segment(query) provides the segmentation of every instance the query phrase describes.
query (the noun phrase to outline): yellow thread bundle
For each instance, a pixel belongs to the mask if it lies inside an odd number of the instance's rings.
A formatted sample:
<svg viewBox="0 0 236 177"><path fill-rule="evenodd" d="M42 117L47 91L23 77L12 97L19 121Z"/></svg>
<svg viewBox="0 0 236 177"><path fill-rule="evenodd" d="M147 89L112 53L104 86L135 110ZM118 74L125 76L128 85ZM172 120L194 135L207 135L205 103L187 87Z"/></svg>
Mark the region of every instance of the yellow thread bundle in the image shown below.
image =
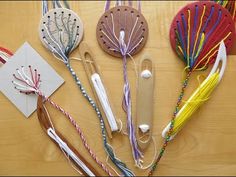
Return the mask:
<svg viewBox="0 0 236 177"><path fill-rule="evenodd" d="M217 72L213 74L203 81L203 82L196 90L192 95L186 102L180 111L177 115L171 136L175 135L178 131L180 131L185 124L191 117L194 112L208 99L212 92L218 84L220 79L220 75L218 70Z"/></svg>

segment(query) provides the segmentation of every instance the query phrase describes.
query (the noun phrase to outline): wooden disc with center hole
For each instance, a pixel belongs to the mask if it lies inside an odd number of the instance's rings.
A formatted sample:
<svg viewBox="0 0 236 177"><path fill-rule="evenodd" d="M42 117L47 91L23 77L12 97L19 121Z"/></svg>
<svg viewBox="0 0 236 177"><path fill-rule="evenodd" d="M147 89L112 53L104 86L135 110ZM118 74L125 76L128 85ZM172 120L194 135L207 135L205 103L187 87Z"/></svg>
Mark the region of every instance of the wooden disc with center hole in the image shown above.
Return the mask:
<svg viewBox="0 0 236 177"><path fill-rule="evenodd" d="M125 35L125 43L128 47L129 45L128 52L130 55L134 55L140 51L144 46L147 40L148 36L148 26L147 22L142 14L137 10L131 7L127 6L119 6L112 8L104 13L100 19L97 25L96 33L98 42L104 51L113 56L118 57L122 57L120 51L114 51L114 49L120 48L119 43L120 31L124 29Z"/></svg>

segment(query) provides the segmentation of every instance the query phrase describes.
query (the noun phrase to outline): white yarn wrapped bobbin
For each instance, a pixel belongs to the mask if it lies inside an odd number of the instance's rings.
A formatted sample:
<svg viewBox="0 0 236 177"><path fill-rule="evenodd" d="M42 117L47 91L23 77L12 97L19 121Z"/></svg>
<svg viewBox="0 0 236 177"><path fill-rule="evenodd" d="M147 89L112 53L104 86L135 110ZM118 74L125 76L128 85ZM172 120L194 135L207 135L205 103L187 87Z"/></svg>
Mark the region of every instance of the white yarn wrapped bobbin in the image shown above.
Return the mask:
<svg viewBox="0 0 236 177"><path fill-rule="evenodd" d="M143 78L148 79L148 78L152 77L152 74L149 70L145 69L147 70L142 71L141 76Z"/></svg>

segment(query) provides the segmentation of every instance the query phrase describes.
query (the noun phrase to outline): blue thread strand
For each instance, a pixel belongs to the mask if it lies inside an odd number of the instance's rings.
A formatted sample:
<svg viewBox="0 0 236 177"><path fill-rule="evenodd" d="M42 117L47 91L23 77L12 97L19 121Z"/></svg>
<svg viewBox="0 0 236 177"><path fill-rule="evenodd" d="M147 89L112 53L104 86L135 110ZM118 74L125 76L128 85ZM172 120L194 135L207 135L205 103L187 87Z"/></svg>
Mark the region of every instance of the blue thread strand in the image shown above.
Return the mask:
<svg viewBox="0 0 236 177"><path fill-rule="evenodd" d="M192 65L194 59L193 52L193 48L194 42L196 35L197 20L198 18L198 6L195 6L195 9L194 22L193 32L191 38L190 53L190 65Z"/></svg>
<svg viewBox="0 0 236 177"><path fill-rule="evenodd" d="M184 59L187 61L186 53L185 46L183 42L182 32L179 22L177 22L177 28L180 39L181 47L183 51L184 55Z"/></svg>
<svg viewBox="0 0 236 177"><path fill-rule="evenodd" d="M187 25L184 14L181 14L182 21L184 29L184 37L185 41L184 39L185 43L185 48L186 46L185 51L187 51L188 42L187 41L187 34L188 36L187 31Z"/></svg>
<svg viewBox="0 0 236 177"><path fill-rule="evenodd" d="M216 22L212 28L206 36L206 39L208 39L208 38L212 33L215 29L221 20L222 14L221 10L219 10L218 15L217 21Z"/></svg>
<svg viewBox="0 0 236 177"><path fill-rule="evenodd" d="M218 16L218 18L216 22L212 28L206 35L205 41L204 42L202 48L199 53L200 54L203 49L205 45L207 40L208 40L209 37L215 29L219 23L221 19L222 15L222 13L223 12L219 11ZM196 56L196 59L198 56L200 55ZM195 66L195 61L194 64Z"/></svg>
<svg viewBox="0 0 236 177"><path fill-rule="evenodd" d="M199 46L200 44L200 40L203 32L205 32L205 28L206 29L209 22L212 18L212 16L214 12L214 6L212 6L211 9L210 14L207 19L202 29L201 30L197 43L197 45L198 47L195 48L198 48ZM193 67L195 63L195 59L199 56L195 56L194 54L194 58L192 59L194 59L194 63L192 63L192 65ZM203 45L201 49L199 53L200 54L203 48L203 47L205 45ZM205 38L205 41L204 39L203 44L205 43L206 40L207 42L207 38ZM195 51L195 55L196 53L198 51Z"/></svg>

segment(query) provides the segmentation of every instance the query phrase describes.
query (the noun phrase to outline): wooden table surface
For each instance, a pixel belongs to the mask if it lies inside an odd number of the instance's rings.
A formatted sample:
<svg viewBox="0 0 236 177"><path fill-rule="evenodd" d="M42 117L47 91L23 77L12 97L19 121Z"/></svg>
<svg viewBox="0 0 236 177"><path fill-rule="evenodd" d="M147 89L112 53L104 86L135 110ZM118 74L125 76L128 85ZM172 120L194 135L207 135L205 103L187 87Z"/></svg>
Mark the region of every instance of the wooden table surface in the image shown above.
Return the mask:
<svg viewBox="0 0 236 177"><path fill-rule="evenodd" d="M235 126L236 120L236 86L235 82L236 66L236 56L228 56L228 63L224 77L221 83L213 93L210 100L195 114L187 125L169 145L155 175L236 175L236 130ZM53 94L52 99L72 114L83 130L90 145L103 162L106 162L106 155L103 149L98 119L94 112L82 96L69 73L65 68L64 64L55 59L42 45L38 36L38 26L41 15L41 3L37 1L28 2L13 1L9 2L0 2L0 19L1 23L0 34L0 45L15 51L27 40L65 80L65 84ZM27 120L4 95L0 93L0 111L1 115L0 124L0 175L78 175L61 152L49 139L40 126L35 113ZM148 53L154 58L156 74L154 107L155 107L153 127L153 135L156 141L158 151L162 143L161 132L170 120L181 85L182 72L185 66L174 54L171 49L168 38L169 28L172 19L179 9L188 2L168 1L144 1L142 5L143 13L149 23L150 35L144 50L134 57L137 62L144 53ZM96 40L95 31L97 22L103 11L104 1L80 1L78 2L70 2L71 7L81 18L84 24L84 39L92 48L103 74L105 83L119 119L126 123L126 118L121 106L123 85L122 60L109 56L102 51ZM97 167L84 148L76 131L63 116L48 105L49 111L57 128L68 138L87 159ZM123 161L138 175L146 175L147 171L139 170L135 167L132 158L128 137L116 134L110 142L113 146L118 157ZM128 61L128 73L131 86L133 105L133 114L135 114L135 87L136 81L133 62ZM76 61L72 64L86 89L92 94L82 64ZM145 153L145 165L151 162L155 152L152 144ZM198 85L197 78L193 77L188 88L187 97ZM72 56L79 57L77 49ZM200 74L207 75L207 72L198 72L195 76Z"/></svg>

